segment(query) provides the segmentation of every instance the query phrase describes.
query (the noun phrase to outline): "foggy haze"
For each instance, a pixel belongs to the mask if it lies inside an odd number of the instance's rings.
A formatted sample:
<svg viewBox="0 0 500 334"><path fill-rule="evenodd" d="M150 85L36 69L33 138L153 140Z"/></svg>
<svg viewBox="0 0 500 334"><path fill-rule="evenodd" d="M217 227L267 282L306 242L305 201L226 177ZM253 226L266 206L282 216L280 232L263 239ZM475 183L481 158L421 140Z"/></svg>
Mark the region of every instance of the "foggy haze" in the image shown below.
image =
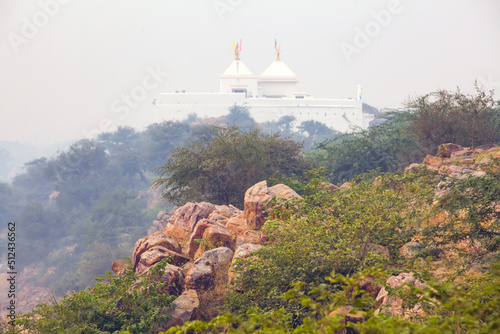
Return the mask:
<svg viewBox="0 0 500 334"><path fill-rule="evenodd" d="M167 1L112 0L108 1L0 0L0 140L18 141L39 146L89 136L99 131L111 130L120 125L128 125L139 129L151 123L169 117L154 109L153 101L160 92L218 92L219 76L233 60L230 50L233 41L242 40L241 58L254 74L259 75L274 59L274 42L276 38L281 45L281 58L297 75L300 89L316 97L335 98L355 97L357 84L363 85L363 101L378 108L401 107L405 99L440 89L455 90L457 86L472 94L474 79L487 90L500 88L500 2L495 0L456 1L442 0L376 1L372 0L346 1L181 0ZM147 94L138 101L124 101L138 85L144 87Z"/></svg>

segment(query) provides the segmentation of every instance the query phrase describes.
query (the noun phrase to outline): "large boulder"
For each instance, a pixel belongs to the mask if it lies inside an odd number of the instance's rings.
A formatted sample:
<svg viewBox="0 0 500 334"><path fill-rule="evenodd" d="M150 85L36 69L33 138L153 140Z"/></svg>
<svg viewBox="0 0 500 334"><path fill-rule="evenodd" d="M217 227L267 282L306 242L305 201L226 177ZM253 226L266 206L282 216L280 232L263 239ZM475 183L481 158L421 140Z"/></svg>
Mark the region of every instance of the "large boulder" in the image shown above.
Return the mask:
<svg viewBox="0 0 500 334"><path fill-rule="evenodd" d="M455 144L451 143L447 143L445 144L441 144L439 147L438 152L438 156L445 158L450 158L452 153L455 152L463 150L464 148L460 145Z"/></svg>
<svg viewBox="0 0 500 334"><path fill-rule="evenodd" d="M175 253L179 254L182 252L181 247L175 239L165 235L159 232L155 232L154 234L138 240L135 245L133 253L133 259L134 271L135 271L141 258L141 255L153 247L160 246Z"/></svg>
<svg viewBox="0 0 500 334"><path fill-rule="evenodd" d="M189 238L198 222L204 218L208 218L211 213L216 210L215 205L207 202L194 203L189 202L183 206L178 208L173 214L170 220L163 231L163 233L174 238L184 244Z"/></svg>
<svg viewBox="0 0 500 334"><path fill-rule="evenodd" d="M215 279L215 270L213 262L209 259L205 258L202 256L195 261L186 279L186 286L188 289L201 290L205 291L213 288Z"/></svg>
<svg viewBox="0 0 500 334"><path fill-rule="evenodd" d="M240 235L236 237L235 245L236 247L240 246L244 244L262 244L263 242L262 235L261 231L249 230L247 230Z"/></svg>
<svg viewBox="0 0 500 334"><path fill-rule="evenodd" d="M212 288L221 281L225 281L230 264L233 257L233 251L225 247L220 247L206 252L194 262L193 266L189 273L188 277L186 279L186 286L191 289L207 291Z"/></svg>
<svg viewBox="0 0 500 334"><path fill-rule="evenodd" d="M420 242L415 241L411 241L406 243L399 249L399 253L404 257L408 258L412 258L418 251L422 250L423 246Z"/></svg>
<svg viewBox="0 0 500 334"><path fill-rule="evenodd" d="M190 237L186 253L188 257L195 259L199 257L208 249L216 247L230 247L232 243L233 238L229 230L225 226L218 222L213 223L207 220L198 223L194 231Z"/></svg>
<svg viewBox="0 0 500 334"><path fill-rule="evenodd" d="M168 293L171 295L180 295L184 291L185 285L185 275L181 268L175 266L168 263L158 277L152 278L160 282L164 282L168 288ZM154 266L151 266L144 271L144 275L149 273Z"/></svg>
<svg viewBox="0 0 500 334"><path fill-rule="evenodd" d="M232 250L226 247L220 247L208 251L203 254L202 257L210 260L213 264L216 271L222 273L226 272L230 265L234 254Z"/></svg>
<svg viewBox="0 0 500 334"><path fill-rule="evenodd" d="M121 259L117 259L112 262L112 267L111 265L112 271L116 274L118 274L124 270L126 266L127 265L125 261Z"/></svg>
<svg viewBox="0 0 500 334"><path fill-rule="evenodd" d="M199 310L200 304L197 292L194 290L187 290L173 302L172 308L168 309L166 313L171 316L171 318L164 328L158 330L163 331L171 327L176 326L182 326L185 322L190 321L199 320Z"/></svg>
<svg viewBox="0 0 500 334"><path fill-rule="evenodd" d="M442 165L442 158L430 155L428 155L424 158L423 163L423 164L429 166L430 168L438 170Z"/></svg>
<svg viewBox="0 0 500 334"><path fill-rule="evenodd" d="M227 228L231 233L235 235L239 235L247 230L247 224L245 219L243 213L240 214L235 216L228 219L226 223Z"/></svg>
<svg viewBox="0 0 500 334"><path fill-rule="evenodd" d="M229 268L228 279L230 285L234 286L236 285L235 280L238 276L234 271L233 273L234 265L235 261L238 259L244 259L249 257L251 253L255 252L263 247L262 245L247 243L248 244L243 244L237 247L235 251L234 256L231 263L231 267Z"/></svg>
<svg viewBox="0 0 500 334"><path fill-rule="evenodd" d="M177 266L181 266L190 260L189 259L180 254L161 246L154 246L141 254L139 259L134 267L134 271L138 274L142 274L150 267L161 261L163 259L167 258L171 258L171 264Z"/></svg>
<svg viewBox="0 0 500 334"><path fill-rule="evenodd" d="M239 258L247 258L251 253L255 252L263 247L262 245L252 244L248 243L246 244L240 245L240 246L236 248L236 250L234 254L234 257L232 262Z"/></svg>
<svg viewBox="0 0 500 334"><path fill-rule="evenodd" d="M264 180L254 185L246 191L244 199L244 212L243 216L249 229L259 229L264 224L266 215L265 210L272 206L269 202L273 197L288 199L295 198L300 198L300 196L292 189L286 185L280 184L267 188L267 182ZM266 206L263 205L267 202Z"/></svg>

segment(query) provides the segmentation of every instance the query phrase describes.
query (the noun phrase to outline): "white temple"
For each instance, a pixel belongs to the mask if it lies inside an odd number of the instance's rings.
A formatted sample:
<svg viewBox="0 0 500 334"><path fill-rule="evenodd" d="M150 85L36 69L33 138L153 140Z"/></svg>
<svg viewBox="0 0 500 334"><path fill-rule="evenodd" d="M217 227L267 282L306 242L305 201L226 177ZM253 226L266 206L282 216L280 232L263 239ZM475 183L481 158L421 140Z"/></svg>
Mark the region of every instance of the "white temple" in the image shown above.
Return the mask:
<svg viewBox="0 0 500 334"><path fill-rule="evenodd" d="M362 111L362 102L361 89L359 85L356 97L347 99L316 99L303 92L298 92L296 88L298 81L294 72L280 59L279 48L275 44L277 57L275 61L258 76L252 73L239 57L239 47L236 43L235 59L220 76L220 93L161 93L155 100L155 104L159 111L172 118L179 119L185 118L190 114L196 113L198 118L217 117L229 114L228 108L234 104L248 106L252 117L258 122L276 121L283 116L290 115L295 117L294 127L305 121L312 120L323 123L335 130L345 132L352 128L366 128L369 120L364 118Z"/></svg>

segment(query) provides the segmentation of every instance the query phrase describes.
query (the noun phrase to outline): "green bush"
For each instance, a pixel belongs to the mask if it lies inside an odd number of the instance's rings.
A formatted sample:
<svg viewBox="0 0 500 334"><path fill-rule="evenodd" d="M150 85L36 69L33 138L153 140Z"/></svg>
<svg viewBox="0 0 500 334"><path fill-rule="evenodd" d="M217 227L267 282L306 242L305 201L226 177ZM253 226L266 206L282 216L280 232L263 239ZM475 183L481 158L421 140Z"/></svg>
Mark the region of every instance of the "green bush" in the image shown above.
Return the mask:
<svg viewBox="0 0 500 334"><path fill-rule="evenodd" d="M127 330L133 333L152 333L154 329L167 322L170 318L164 313L165 309L170 306L175 297L168 294L166 283L158 280L159 275L168 263L165 258L139 280L139 276L134 273L128 266L122 274L116 276L110 272L95 279L99 282L95 286L79 292L71 292L58 301L54 300L52 304L39 304L32 313L18 314L17 327L20 332L24 330L37 333L115 333L121 330ZM19 333L16 329L7 333Z"/></svg>

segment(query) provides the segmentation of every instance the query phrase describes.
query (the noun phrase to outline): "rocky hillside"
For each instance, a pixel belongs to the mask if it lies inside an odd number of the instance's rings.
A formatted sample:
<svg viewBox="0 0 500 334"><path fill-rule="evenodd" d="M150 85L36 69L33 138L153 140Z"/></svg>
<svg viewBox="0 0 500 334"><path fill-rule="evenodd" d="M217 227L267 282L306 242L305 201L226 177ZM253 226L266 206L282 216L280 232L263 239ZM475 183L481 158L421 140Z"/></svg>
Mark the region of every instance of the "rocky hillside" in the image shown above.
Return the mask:
<svg viewBox="0 0 500 334"><path fill-rule="evenodd" d="M163 259L172 258L162 277L170 284L175 282L175 294L180 296L175 301L176 308L169 311L173 319L162 329L181 324L185 321L201 319L208 320L214 315L216 305L222 301L226 284L231 283L234 276L231 272L231 267L237 258L244 258L264 245L267 239L260 229L265 222L265 210L270 207L269 201L274 197L287 199L300 197L295 191L282 183L269 188L265 180L254 185L246 191L244 201L244 210L240 210L231 205L216 205L206 202L188 203L178 208L170 215L162 211L158 215L158 219L154 222L153 226L165 226L165 228L137 241L132 258L134 271L138 274L144 274ZM113 270L118 273L123 270L123 262L118 260L113 263Z"/></svg>
<svg viewBox="0 0 500 334"><path fill-rule="evenodd" d="M126 277L129 270L139 277L134 288L140 291L139 283L154 272L156 284L167 287L162 293L176 297L171 307L158 306L158 313L170 316L168 321L155 323L153 332L191 333L194 328L203 333L224 331L224 326L240 326L249 332L277 333L286 328L309 328L306 333L399 333L402 328L421 326L416 333L428 333L434 324L453 323L454 328L474 328L483 324L494 327L498 314L497 301L500 291L490 289L499 280L491 276L491 265L499 259L500 189L497 178L500 168L500 146L486 145L472 149L449 143L441 145L436 156L427 155L421 164L411 164L404 172L336 186L323 180L316 184L316 192L303 198L283 183L268 188L267 181L258 182L245 192L243 211L231 205L216 205L207 202L187 203L170 213L160 211L150 230L151 234L136 241L131 261L115 260L111 266L117 277ZM252 313L220 319L218 307L228 302L228 296L234 303L252 303L269 313ZM471 299L470 293L481 296L481 301L469 307L471 320L456 323L454 312ZM112 302L112 314L123 307L124 297L116 296L120 300ZM332 269L338 272L333 278L323 279ZM246 271L236 270L242 261L247 263ZM253 290L253 295L234 299L239 294L244 295ZM386 272L375 269L374 265L383 265ZM273 286L272 294L268 292L266 284ZM456 295L461 300L450 306ZM244 310L254 305L239 305ZM311 290L306 293L307 284L312 284ZM292 284L305 279L308 283ZM286 298L289 304L280 304ZM288 319L287 312L295 315Z"/></svg>
<svg viewBox="0 0 500 334"><path fill-rule="evenodd" d="M205 202L197 203L189 203L179 208L169 217L164 211L159 213L155 226L165 226L164 229L137 241L133 255L133 265L136 273L143 274L162 259L172 257L172 263L166 267L164 277L170 283L174 282L179 296L174 303L178 306L171 310L172 320L163 329L191 320L209 320L214 314L214 304L221 303L226 283L231 285L235 274L231 272L232 264L239 258L244 258L265 245L267 238L260 229L266 222L265 210L270 206L269 200L274 197L290 199L300 197L294 190L282 184L268 188L265 180L249 188L245 195L243 211L231 206L220 206ZM472 149L453 144L443 144L437 156L427 156L421 164L413 164L408 167L407 171L424 166L446 179L460 179L485 176L487 166L491 167L491 162L500 158L500 147L487 145ZM385 304L393 315L403 316L402 298L392 297L382 284L374 284L374 280L366 280L361 287L371 293L380 306ZM389 277L386 282L390 288L400 287L404 284L411 284L423 289L426 285L409 272ZM419 237L415 236L413 241L409 242L398 250L404 257L412 257L419 248ZM443 258L455 256L443 248L444 253L435 262L441 266L434 275L442 275L450 269L445 268ZM373 245L371 251L389 256L389 249L380 245ZM473 247L479 247L472 241L463 245L469 251L478 251ZM350 185L346 184L339 188L332 185L327 186L333 191L341 191ZM445 188L438 187L435 191L436 197L444 195ZM346 314L354 307L345 307L335 312ZM349 314L347 318L356 323L356 314ZM408 312L418 312L422 309L417 305ZM119 266L115 266L115 273L121 270ZM495 206L500 212L500 203Z"/></svg>

